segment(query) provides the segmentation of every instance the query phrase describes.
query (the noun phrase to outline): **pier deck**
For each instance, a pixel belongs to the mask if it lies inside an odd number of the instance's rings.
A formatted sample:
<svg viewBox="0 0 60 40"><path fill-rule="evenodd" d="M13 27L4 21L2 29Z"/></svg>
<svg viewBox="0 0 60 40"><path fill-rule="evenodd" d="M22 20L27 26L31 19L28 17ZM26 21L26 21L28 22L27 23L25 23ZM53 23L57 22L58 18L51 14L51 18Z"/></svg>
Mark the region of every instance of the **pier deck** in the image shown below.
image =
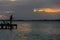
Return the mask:
<svg viewBox="0 0 60 40"><path fill-rule="evenodd" d="M9 30L13 29L17 29L17 24L0 24L0 29L11 29Z"/></svg>

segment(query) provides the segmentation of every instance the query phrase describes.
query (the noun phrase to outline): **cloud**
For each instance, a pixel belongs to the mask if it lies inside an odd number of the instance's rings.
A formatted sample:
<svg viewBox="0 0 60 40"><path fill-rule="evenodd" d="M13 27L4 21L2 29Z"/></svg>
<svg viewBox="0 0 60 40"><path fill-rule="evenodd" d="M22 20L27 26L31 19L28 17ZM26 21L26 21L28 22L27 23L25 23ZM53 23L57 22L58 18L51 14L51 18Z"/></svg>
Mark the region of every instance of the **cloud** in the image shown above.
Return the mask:
<svg viewBox="0 0 60 40"><path fill-rule="evenodd" d="M15 11L4 11L4 13L15 13Z"/></svg>
<svg viewBox="0 0 60 40"><path fill-rule="evenodd" d="M25 5L33 3L32 2L32 0L15 0L15 3L14 1L13 3L14 0L0 0L0 6L13 6L22 5L20 6Z"/></svg>
<svg viewBox="0 0 60 40"><path fill-rule="evenodd" d="M7 19L8 17L4 15L0 15L0 20Z"/></svg>
<svg viewBox="0 0 60 40"><path fill-rule="evenodd" d="M34 14L32 10L35 8L48 8L46 7L51 8L56 8L60 7L60 0L17 0L16 2L12 2L8 0L4 0L6 1L2 0L2 2L0 2L0 11L4 11L6 13L10 13L9 12L5 10L15 10L16 13L14 14L16 19L59 19L60 15L59 13L55 14L51 14L41 13ZM6 15L7 14L5 14L5 15Z"/></svg>
<svg viewBox="0 0 60 40"><path fill-rule="evenodd" d="M37 5L41 7L60 7L60 0L38 0L34 3L36 4L37 7Z"/></svg>
<svg viewBox="0 0 60 40"><path fill-rule="evenodd" d="M37 8L33 9L33 12L41 12L52 13L59 13L60 12L60 8Z"/></svg>
<svg viewBox="0 0 60 40"><path fill-rule="evenodd" d="M0 11L0 14L14 14L16 12L14 11Z"/></svg>

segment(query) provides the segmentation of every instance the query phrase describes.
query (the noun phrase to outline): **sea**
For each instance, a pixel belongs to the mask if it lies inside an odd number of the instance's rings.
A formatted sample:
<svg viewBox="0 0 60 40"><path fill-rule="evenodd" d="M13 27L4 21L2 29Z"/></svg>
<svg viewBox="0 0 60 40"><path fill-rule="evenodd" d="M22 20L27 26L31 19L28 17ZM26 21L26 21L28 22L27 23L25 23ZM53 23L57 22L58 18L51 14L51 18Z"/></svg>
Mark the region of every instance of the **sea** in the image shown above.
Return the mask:
<svg viewBox="0 0 60 40"><path fill-rule="evenodd" d="M14 29L10 31L9 29L3 29L5 30L1 29L0 30L0 40L60 40L60 21L15 21L17 22L13 22L13 24L17 24L17 29Z"/></svg>

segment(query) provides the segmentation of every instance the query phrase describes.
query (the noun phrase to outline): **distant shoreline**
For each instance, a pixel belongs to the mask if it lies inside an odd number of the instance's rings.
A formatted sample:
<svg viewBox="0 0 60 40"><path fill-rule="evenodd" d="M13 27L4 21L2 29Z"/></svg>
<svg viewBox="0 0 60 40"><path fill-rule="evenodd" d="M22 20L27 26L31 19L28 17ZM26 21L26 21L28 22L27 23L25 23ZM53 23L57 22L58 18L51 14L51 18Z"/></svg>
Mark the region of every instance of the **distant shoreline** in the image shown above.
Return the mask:
<svg viewBox="0 0 60 40"><path fill-rule="evenodd" d="M11 20L14 21L60 21L60 20ZM11 21L9 20L0 20L1 21Z"/></svg>

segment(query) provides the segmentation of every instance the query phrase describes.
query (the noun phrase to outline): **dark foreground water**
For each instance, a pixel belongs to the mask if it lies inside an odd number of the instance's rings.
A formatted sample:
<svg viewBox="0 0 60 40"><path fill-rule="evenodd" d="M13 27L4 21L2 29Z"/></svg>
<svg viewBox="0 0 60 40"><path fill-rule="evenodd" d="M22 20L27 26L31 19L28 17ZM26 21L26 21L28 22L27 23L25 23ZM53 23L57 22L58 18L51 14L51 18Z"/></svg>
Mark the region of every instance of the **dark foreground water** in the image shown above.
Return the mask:
<svg viewBox="0 0 60 40"><path fill-rule="evenodd" d="M13 31L7 30L0 30L0 40L60 40L60 21L29 21L31 22L27 21L21 21L17 22L13 22L18 24L18 29L16 30L11 30Z"/></svg>

